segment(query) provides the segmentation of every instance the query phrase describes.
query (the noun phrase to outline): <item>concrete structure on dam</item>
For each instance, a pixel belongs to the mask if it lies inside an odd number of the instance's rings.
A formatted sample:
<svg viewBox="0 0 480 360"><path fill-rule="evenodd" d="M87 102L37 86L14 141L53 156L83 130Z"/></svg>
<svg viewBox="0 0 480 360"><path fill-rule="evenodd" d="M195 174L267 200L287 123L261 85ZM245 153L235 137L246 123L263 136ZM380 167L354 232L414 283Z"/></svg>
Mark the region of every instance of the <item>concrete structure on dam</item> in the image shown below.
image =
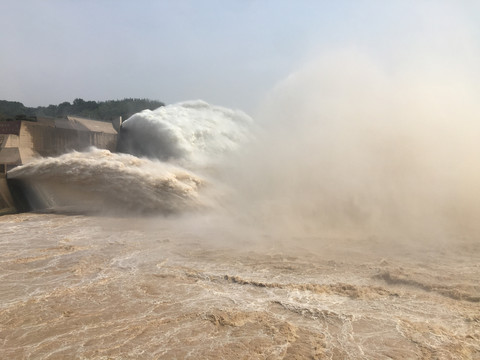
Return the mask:
<svg viewBox="0 0 480 360"><path fill-rule="evenodd" d="M114 122L104 122L71 116L65 118L31 118L9 121L0 121L0 213L17 212L18 204L14 191L10 191L7 181L7 172L14 167L27 163L35 158L42 157L57 156L73 150L82 151L91 146L112 151L116 150L118 134L120 127L121 119Z"/></svg>

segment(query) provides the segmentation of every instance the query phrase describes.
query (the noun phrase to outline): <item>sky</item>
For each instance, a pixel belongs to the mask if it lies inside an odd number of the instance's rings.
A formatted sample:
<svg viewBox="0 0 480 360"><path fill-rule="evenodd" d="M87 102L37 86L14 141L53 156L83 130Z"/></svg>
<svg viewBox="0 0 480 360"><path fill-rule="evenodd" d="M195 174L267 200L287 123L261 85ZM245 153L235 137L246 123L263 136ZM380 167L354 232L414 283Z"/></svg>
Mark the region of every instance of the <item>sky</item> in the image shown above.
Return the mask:
<svg viewBox="0 0 480 360"><path fill-rule="evenodd" d="M23 102L25 106L46 106L80 98L97 101L127 98L149 98L169 103L197 99L254 113L275 86L307 63L326 53L351 48L367 53L386 69L395 69L398 63L422 64L425 71L441 62L456 61L472 70L476 68L480 43L480 2L456 0L447 1L407 0L183 0L82 0L0 0L1 28L0 35L0 99Z"/></svg>

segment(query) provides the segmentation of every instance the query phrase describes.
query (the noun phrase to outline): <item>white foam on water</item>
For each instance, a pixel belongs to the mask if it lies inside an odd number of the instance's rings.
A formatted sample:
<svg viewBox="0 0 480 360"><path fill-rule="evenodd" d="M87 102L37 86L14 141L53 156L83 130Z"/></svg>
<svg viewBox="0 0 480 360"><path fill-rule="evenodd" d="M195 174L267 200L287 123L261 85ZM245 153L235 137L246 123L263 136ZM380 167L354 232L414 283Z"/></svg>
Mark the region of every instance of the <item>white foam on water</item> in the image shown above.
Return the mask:
<svg viewBox="0 0 480 360"><path fill-rule="evenodd" d="M92 148L87 152L73 152L57 157L38 159L20 167L15 168L9 172L9 178L25 180L30 187L36 191L36 197L40 197L43 203L51 207L66 206L76 210L89 211L147 211L155 213L171 213L198 207L201 203L198 192L204 181L200 177L182 168L170 164L140 158L127 154L116 154L109 151Z"/></svg>
<svg viewBox="0 0 480 360"><path fill-rule="evenodd" d="M126 137L125 151L135 155L158 159L183 166L189 169L197 169L211 165L235 151L250 138L250 130L253 120L243 112L209 104L200 100L169 105L153 110L145 110L132 116L124 122L123 127Z"/></svg>
<svg viewBox="0 0 480 360"><path fill-rule="evenodd" d="M132 154L116 153L93 148L86 152L74 152L57 157L38 159L10 171L8 175L10 179L20 179L26 182L36 200L36 206L87 211L138 211L150 213L175 213L213 205L207 196L199 197L199 190L213 183L212 175L228 155L249 139L249 128L252 124L252 119L242 112L208 104L202 101L191 101L165 106L152 111L146 110L134 115L124 122L122 137L122 150Z"/></svg>

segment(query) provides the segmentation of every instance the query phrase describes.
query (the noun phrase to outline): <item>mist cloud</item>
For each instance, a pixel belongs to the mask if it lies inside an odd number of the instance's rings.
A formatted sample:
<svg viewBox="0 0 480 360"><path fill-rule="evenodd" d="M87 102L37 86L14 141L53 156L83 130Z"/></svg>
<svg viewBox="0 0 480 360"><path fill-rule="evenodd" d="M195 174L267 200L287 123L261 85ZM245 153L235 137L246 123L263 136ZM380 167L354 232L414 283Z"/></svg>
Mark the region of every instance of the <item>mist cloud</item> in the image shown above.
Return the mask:
<svg viewBox="0 0 480 360"><path fill-rule="evenodd" d="M480 165L477 160L480 151L479 90L473 79L464 76L468 71L462 62L452 63L450 58L424 73L421 60L417 69L410 62L393 70L373 56L354 48L325 54L289 76L274 89L258 118L263 128L259 141L243 165L248 168L236 183L240 191L239 202L251 215L250 220L261 228L281 234L379 235L391 237L418 238L473 235L478 229L477 219L480 212L480 192L476 185L480 180Z"/></svg>

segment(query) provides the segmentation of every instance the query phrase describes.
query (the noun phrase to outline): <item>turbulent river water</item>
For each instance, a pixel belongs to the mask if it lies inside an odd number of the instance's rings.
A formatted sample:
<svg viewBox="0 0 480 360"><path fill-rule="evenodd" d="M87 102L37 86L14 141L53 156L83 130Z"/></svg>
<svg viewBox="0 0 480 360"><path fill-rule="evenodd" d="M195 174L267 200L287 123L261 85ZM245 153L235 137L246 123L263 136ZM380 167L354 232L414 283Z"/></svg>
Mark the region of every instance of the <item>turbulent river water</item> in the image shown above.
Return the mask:
<svg viewBox="0 0 480 360"><path fill-rule="evenodd" d="M292 241L269 238L230 241L229 234L199 234L193 229L166 218L133 218L29 213L0 217L0 347L3 359L161 359L184 358L239 359L316 358L345 359L475 359L480 357L480 250L478 242L466 239L433 247L391 245L374 238L297 238Z"/></svg>
<svg viewBox="0 0 480 360"><path fill-rule="evenodd" d="M5 359L461 359L480 359L480 318L479 167L476 160L480 146L471 117L439 122L427 116L414 93L403 92L399 103L377 106L376 100L385 93L381 80L378 93L351 92L340 86L347 99L331 99L336 87L300 95L296 86L274 105L261 129L254 129L253 120L243 113L197 101L173 105L137 114L124 123L123 154L94 149L84 153L69 153L57 158L39 159L10 171L8 177L24 180L43 206L40 212L0 216L0 358ZM455 113L446 98L442 117ZM294 82L311 77L301 73L289 80ZM409 111L400 119L400 109Z"/></svg>

